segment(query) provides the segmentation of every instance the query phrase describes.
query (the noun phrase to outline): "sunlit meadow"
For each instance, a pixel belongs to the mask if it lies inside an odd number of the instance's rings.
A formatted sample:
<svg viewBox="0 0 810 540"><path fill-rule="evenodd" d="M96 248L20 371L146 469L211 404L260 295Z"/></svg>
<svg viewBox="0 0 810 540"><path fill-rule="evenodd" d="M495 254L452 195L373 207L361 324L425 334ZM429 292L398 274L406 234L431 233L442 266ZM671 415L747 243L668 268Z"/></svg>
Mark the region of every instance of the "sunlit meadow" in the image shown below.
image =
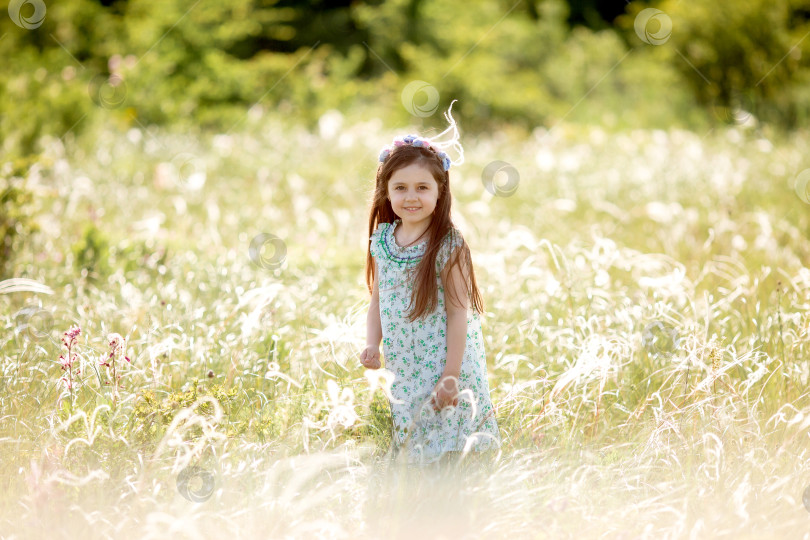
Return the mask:
<svg viewBox="0 0 810 540"><path fill-rule="evenodd" d="M21 538L810 538L810 440L810 356L810 207L805 189L810 135L780 141L744 124L703 134L680 131L609 131L562 125L525 134L505 129L486 138L463 135L466 162L451 171L455 220L470 246L486 310L483 321L490 386L504 446L491 463L470 460L424 469L408 469L391 459L385 371L365 371L359 364L370 296L362 281L368 236L368 210L378 150L395 136L422 128L346 120L336 111L325 115L314 133L259 111L234 133L178 135L135 129L120 134L100 128L84 142L45 140L42 159L25 170L41 229L16 256L15 279L0 284L3 322L2 347L0 537Z"/></svg>

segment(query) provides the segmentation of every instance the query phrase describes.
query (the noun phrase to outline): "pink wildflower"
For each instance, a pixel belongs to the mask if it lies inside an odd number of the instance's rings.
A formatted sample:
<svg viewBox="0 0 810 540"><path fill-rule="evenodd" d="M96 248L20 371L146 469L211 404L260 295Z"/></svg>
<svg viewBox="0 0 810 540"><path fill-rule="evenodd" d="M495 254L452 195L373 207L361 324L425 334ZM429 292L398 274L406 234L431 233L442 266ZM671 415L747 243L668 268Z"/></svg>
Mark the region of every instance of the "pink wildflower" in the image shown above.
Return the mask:
<svg viewBox="0 0 810 540"><path fill-rule="evenodd" d="M109 355L100 361L100 365L106 367L112 371L111 375L112 383L106 380L105 385L111 385L113 388L113 403L117 402L119 395L118 391L119 387L119 382L122 376L117 373L117 365L116 360L120 358L125 353L126 347L126 342L118 333L112 333L108 335L110 350ZM123 356L129 364L130 360L127 356Z"/></svg>
<svg viewBox="0 0 810 540"><path fill-rule="evenodd" d="M74 375L78 375L82 372L78 370L74 373L73 369L78 356L74 349L76 347L81 330L79 326L76 326L63 333L62 342L67 349L67 355L59 355L59 360L62 370L66 372L65 376L61 377L60 380L70 392L71 402L71 408L74 400L73 390L77 382L74 378Z"/></svg>

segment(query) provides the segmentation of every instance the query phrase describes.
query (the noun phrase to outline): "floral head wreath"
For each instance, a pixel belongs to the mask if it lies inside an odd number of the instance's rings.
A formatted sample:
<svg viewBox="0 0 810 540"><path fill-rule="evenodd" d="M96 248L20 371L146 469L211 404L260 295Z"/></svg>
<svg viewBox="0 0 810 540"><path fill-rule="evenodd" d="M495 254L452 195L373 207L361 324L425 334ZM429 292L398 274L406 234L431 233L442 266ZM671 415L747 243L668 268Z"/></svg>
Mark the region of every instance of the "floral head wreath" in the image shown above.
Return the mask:
<svg viewBox="0 0 810 540"><path fill-rule="evenodd" d="M449 170L451 165L459 165L463 163L463 149L458 141L459 135L456 124L450 113L453 103L458 100L453 100L445 116L451 124L450 127L440 134L432 138L426 138L413 135L407 135L393 140L392 144L384 147L379 156L379 162L384 163L395 147L410 145L416 147L423 147L436 153L441 160L445 171ZM456 161L452 161L447 154L442 149L454 147L461 157ZM439 139L452 130L451 140L441 141Z"/></svg>

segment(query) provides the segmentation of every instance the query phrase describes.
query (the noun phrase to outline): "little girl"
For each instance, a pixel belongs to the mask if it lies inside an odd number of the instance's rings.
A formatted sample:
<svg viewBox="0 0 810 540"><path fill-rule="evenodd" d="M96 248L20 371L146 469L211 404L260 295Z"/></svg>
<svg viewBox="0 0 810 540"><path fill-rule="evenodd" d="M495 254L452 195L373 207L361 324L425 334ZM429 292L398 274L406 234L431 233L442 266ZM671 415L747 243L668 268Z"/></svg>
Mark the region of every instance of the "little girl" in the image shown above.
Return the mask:
<svg viewBox="0 0 810 540"><path fill-rule="evenodd" d="M485 355L479 314L483 312L483 304L475 280L469 248L450 218L451 196L448 171L451 164L463 164L463 150L457 142L458 135L452 115L445 113L452 126L433 140L409 135L395 141L381 152L369 225L370 244L366 267L366 282L372 295L367 322L367 345L360 355L362 365L370 369L381 368L379 345L382 340L386 366L395 376L391 386L394 450L406 449L408 463L434 463L449 452L459 453L465 450L481 451L499 448L501 441L489 393ZM441 148L455 146L462 159L454 163ZM436 139L451 129L455 130L452 142L440 142ZM470 316L470 299L474 308Z"/></svg>

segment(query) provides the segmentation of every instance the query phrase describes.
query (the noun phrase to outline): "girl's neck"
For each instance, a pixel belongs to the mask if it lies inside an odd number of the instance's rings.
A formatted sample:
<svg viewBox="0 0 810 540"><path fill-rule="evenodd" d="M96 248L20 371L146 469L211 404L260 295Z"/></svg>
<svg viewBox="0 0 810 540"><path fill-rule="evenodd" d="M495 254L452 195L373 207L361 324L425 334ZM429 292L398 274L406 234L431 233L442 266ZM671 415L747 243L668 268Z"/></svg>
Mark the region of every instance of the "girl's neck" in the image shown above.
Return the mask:
<svg viewBox="0 0 810 540"><path fill-rule="evenodd" d="M397 239L398 244L402 247L407 247L417 242L422 239L428 230L430 223L430 219L423 220L415 224L406 225L406 224L400 217L399 222L399 226L395 228L395 233L399 232L399 237Z"/></svg>

